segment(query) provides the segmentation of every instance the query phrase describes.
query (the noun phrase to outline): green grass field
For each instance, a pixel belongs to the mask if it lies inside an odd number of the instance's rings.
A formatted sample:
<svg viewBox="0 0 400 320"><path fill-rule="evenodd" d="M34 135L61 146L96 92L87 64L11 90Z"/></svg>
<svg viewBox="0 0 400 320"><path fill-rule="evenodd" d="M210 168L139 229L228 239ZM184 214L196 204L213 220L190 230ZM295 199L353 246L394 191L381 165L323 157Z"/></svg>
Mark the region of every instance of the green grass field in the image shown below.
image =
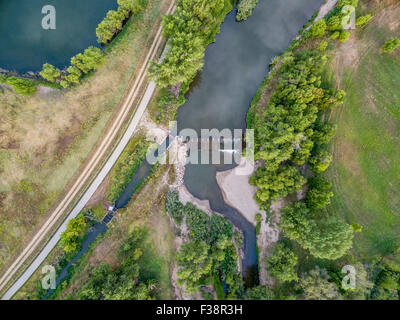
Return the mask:
<svg viewBox="0 0 400 320"><path fill-rule="evenodd" d="M400 34L400 24L395 24L400 14L400 6L396 6L396 10L387 10L385 14L379 13L364 30L358 31L350 46L342 48L342 53L336 56L338 67L334 68L335 75L341 75L340 87L348 92L345 104L331 114L331 120L338 125L337 134L332 145L334 160L328 172L329 179L333 181L335 194L331 208L335 213L343 215L348 222L355 222L363 225L363 231L355 236L354 243L354 252L356 256L366 259L378 254L383 255L393 252L400 246L400 104L400 50L392 54L384 54L380 49L383 43L392 36ZM339 60L350 53L353 57L349 64Z"/></svg>

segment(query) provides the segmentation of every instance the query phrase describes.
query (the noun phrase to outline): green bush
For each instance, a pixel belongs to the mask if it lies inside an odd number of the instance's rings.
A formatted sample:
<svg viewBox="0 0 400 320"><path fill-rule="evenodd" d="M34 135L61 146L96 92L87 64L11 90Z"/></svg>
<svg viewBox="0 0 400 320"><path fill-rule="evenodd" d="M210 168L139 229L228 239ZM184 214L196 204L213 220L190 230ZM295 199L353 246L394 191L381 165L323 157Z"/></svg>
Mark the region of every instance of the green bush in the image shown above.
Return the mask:
<svg viewBox="0 0 400 320"><path fill-rule="evenodd" d="M326 50L328 46L328 42L324 40L319 44L318 49L320 51L324 51Z"/></svg>
<svg viewBox="0 0 400 320"><path fill-rule="evenodd" d="M339 37L339 41L343 43L347 41L348 40L350 36L350 32L346 31L342 31L344 32L341 32Z"/></svg>
<svg viewBox="0 0 400 320"><path fill-rule="evenodd" d="M150 142L146 141L144 137L136 137L130 142L114 166L111 172L110 177L110 181L107 194L107 199L112 202L116 201L119 197L122 192L129 183L138 168L145 158L147 151L150 146Z"/></svg>
<svg viewBox="0 0 400 320"><path fill-rule="evenodd" d="M340 32L338 31L336 31L332 33L330 37L332 39L338 39L340 35Z"/></svg>
<svg viewBox="0 0 400 320"><path fill-rule="evenodd" d="M48 63L45 63L43 66L42 70L40 73L41 76L46 80L50 82L54 83L59 81L61 77L61 72L52 65Z"/></svg>
<svg viewBox="0 0 400 320"><path fill-rule="evenodd" d="M166 198L166 202L165 207L167 211L171 216L177 225L180 225L182 221L183 217L183 205L179 200L179 195L177 191L169 191Z"/></svg>
<svg viewBox="0 0 400 320"><path fill-rule="evenodd" d="M322 19L318 21L311 27L311 33L314 38L318 38L323 37L327 28L326 20Z"/></svg>
<svg viewBox="0 0 400 320"><path fill-rule="evenodd" d="M361 27L367 24L373 17L371 14L367 14L369 15L365 15L357 18L356 21L356 26L360 26Z"/></svg>

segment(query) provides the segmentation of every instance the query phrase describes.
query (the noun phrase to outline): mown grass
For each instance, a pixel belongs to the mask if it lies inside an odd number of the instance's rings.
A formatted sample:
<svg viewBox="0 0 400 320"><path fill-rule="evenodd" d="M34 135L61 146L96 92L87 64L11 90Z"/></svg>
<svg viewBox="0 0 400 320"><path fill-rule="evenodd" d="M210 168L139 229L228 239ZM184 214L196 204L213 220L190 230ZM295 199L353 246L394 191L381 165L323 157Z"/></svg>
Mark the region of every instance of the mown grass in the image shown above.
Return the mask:
<svg viewBox="0 0 400 320"><path fill-rule="evenodd" d="M152 42L147 40L156 20L160 15L161 10L170 2L166 0L149 0L145 11L128 22L125 28L106 51L107 55L106 61L92 76L85 79L81 85L68 91L63 91L38 88L37 93L29 97L17 94L3 85L0 97L0 211L0 268L4 266L23 240L42 218L78 170L101 136L115 108L123 97L132 74L140 63L140 59ZM21 187L21 180L33 187L32 192Z"/></svg>
<svg viewBox="0 0 400 320"><path fill-rule="evenodd" d="M398 5L396 10L384 17L378 16L363 30L358 32L356 41L358 60L352 66L348 66L343 70L334 70L336 74L341 74L341 88L347 91L347 98L344 105L333 112L331 119L339 126L333 144L334 160L327 174L334 183L334 196L331 211L341 215L349 222L356 222L363 226L363 231L354 238L354 251L357 256L366 259L378 254L383 255L394 252L400 245L400 148L400 54L384 54L380 48L387 39L400 31L399 26L391 29L389 27L400 15L400 9Z"/></svg>

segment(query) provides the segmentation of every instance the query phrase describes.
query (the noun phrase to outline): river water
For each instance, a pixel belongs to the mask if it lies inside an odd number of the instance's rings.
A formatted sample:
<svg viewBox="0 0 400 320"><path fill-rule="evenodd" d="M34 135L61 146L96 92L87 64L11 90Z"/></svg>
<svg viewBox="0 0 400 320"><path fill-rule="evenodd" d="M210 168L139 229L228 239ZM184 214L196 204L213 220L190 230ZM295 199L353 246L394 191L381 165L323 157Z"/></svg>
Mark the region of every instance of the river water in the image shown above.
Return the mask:
<svg viewBox="0 0 400 320"><path fill-rule="evenodd" d="M60 68L68 66L71 57L92 45L98 46L95 30L97 26L104 18L108 10L117 8L117 0L0 0L0 68L17 71L23 73L30 71L40 71L44 62L48 62ZM56 10L56 30L43 30L42 25L42 20L45 15L41 13L44 5L52 5Z"/></svg>
<svg viewBox="0 0 400 320"><path fill-rule="evenodd" d="M200 129L245 129L246 125L245 118L253 96L266 75L269 62L287 48L291 41L302 27L322 4L324 0L260 0L252 15L247 21L239 23L235 21L235 11L231 12L227 17L221 28L221 33L216 37L216 42L207 48L205 58L205 65L195 87L192 89L185 105L180 107L178 115L178 131L188 128L194 129L200 135ZM256 235L254 226L250 223L238 212L226 204L216 181L216 172L231 169L234 165L219 165L187 164L185 173L184 180L189 191L196 197L202 200L206 199L210 201L211 209L224 215L237 227L243 231L244 237L244 257L242 264L244 274L250 277L256 273L252 272L257 264ZM247 279L250 283L257 280Z"/></svg>

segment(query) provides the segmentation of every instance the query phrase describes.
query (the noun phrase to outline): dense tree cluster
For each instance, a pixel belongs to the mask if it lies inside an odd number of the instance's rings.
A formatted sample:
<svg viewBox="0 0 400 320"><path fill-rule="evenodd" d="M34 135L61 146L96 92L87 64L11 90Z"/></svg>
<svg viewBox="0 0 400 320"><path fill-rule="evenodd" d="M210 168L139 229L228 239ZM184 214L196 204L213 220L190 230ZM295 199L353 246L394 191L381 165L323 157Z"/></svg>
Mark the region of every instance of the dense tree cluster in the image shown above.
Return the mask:
<svg viewBox="0 0 400 320"><path fill-rule="evenodd" d="M167 15L163 17L163 35L168 41L167 49L163 61L159 63L153 62L149 70L149 74L150 78L154 79L159 87L179 86L192 81L197 73L203 66L203 61L205 49L214 39L226 14L232 7L231 1L219 0L178 0L176 11L173 15Z"/></svg>
<svg viewBox="0 0 400 320"><path fill-rule="evenodd" d="M168 196L170 199L166 201L166 208L169 213L175 210L182 212L183 206L184 220L189 230L190 241L183 244L176 256L176 260L180 268L177 273L178 277L178 282L181 286L185 286L186 292L193 293L197 291L201 285L206 283L210 284L217 285L223 281L227 284L228 297L239 297L243 292L242 278L237 269L238 259L238 255L233 240L233 226L224 218L214 214L210 215L196 208L193 204L189 203L184 206L177 204L178 199L176 193L170 192Z"/></svg>
<svg viewBox="0 0 400 320"><path fill-rule="evenodd" d="M334 282L330 282L331 278L326 270L322 269L317 266L315 269L311 270L306 274L303 274L300 278L299 285L303 292L304 298L308 300L335 300L341 298L338 288Z"/></svg>
<svg viewBox="0 0 400 320"><path fill-rule="evenodd" d="M240 0L237 6L237 11L236 20L239 21L245 20L251 15L259 0Z"/></svg>
<svg viewBox="0 0 400 320"><path fill-rule="evenodd" d="M309 188L307 192L306 199L306 203L309 208L314 209L322 209L329 205L331 201L330 200L333 196L332 187L332 183L325 178L321 175L317 175L312 177L308 180L308 184Z"/></svg>
<svg viewBox="0 0 400 320"><path fill-rule="evenodd" d="M319 114L323 111L337 106L343 103L345 95L343 91L336 91L332 89L324 89L321 85L321 75L326 59L318 54L311 52L288 53L284 58L278 85L267 107L262 115L256 113L254 121L255 133L255 158L263 160L264 166L260 167L250 179L250 183L258 187L255 199L262 205L296 191L302 188L306 180L296 168L308 162L317 172L324 171L329 165L331 158L323 148L333 135L334 127L327 123L322 123L319 119Z"/></svg>
<svg viewBox="0 0 400 320"><path fill-rule="evenodd" d="M131 140L126 148L117 161L112 170L110 175L108 188L107 189L107 199L112 202L116 201L120 196L123 191L127 186L143 161L145 160L146 156L148 150L151 145L145 138L141 136L137 136Z"/></svg>

